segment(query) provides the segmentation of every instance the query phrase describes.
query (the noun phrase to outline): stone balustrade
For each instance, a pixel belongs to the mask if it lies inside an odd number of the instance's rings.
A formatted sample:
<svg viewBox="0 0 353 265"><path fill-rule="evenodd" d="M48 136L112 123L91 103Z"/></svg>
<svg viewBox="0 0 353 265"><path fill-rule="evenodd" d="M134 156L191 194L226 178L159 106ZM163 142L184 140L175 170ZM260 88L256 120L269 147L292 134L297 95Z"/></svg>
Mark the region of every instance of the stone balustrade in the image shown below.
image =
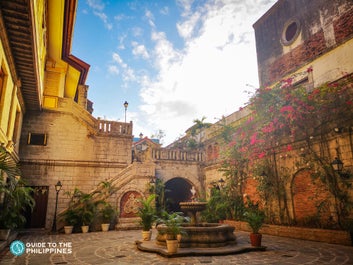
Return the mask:
<svg viewBox="0 0 353 265"><path fill-rule="evenodd" d="M157 149L153 149L152 152L152 159L157 160L165 160L186 161L197 161L199 162L204 161L204 154L201 152L186 151L182 150L174 149L168 149L161 148Z"/></svg>

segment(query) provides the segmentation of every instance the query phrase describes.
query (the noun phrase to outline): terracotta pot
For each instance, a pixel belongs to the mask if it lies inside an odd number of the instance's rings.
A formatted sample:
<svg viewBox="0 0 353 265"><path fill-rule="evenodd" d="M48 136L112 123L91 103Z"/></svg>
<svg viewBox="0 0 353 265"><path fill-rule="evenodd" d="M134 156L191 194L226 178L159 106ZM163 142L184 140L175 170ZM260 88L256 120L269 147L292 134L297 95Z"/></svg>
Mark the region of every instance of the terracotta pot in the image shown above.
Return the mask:
<svg viewBox="0 0 353 265"><path fill-rule="evenodd" d="M106 224L101 224L101 228L103 232L105 232L109 231L110 225L110 223L104 223Z"/></svg>
<svg viewBox="0 0 353 265"><path fill-rule="evenodd" d="M82 233L87 233L89 229L89 226L81 226Z"/></svg>
<svg viewBox="0 0 353 265"><path fill-rule="evenodd" d="M65 235L66 234L71 234L73 230L73 226L64 226Z"/></svg>
<svg viewBox="0 0 353 265"><path fill-rule="evenodd" d="M151 240L152 232L151 230L147 231L142 231L142 239L145 241L149 241Z"/></svg>
<svg viewBox="0 0 353 265"><path fill-rule="evenodd" d="M168 253L172 254L177 253L178 249L178 240L166 240L167 248Z"/></svg>
<svg viewBox="0 0 353 265"><path fill-rule="evenodd" d="M258 247L260 247L261 246L262 234L258 233L250 233L250 238L251 246Z"/></svg>

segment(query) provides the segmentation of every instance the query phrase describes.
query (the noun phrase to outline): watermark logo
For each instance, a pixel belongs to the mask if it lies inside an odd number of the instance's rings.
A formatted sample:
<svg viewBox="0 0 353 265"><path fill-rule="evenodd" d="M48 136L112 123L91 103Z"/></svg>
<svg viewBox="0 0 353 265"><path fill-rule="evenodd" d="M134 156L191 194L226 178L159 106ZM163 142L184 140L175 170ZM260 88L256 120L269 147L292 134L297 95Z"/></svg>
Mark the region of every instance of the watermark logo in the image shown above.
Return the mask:
<svg viewBox="0 0 353 265"><path fill-rule="evenodd" d="M19 256L25 253L26 254L72 254L72 242L27 242L25 243L20 240L14 240L10 245L10 251L13 255L18 256Z"/></svg>
<svg viewBox="0 0 353 265"><path fill-rule="evenodd" d="M22 241L18 240L13 241L10 245L10 251L13 255L17 256L21 256L25 251L26 247L25 249L25 245Z"/></svg>

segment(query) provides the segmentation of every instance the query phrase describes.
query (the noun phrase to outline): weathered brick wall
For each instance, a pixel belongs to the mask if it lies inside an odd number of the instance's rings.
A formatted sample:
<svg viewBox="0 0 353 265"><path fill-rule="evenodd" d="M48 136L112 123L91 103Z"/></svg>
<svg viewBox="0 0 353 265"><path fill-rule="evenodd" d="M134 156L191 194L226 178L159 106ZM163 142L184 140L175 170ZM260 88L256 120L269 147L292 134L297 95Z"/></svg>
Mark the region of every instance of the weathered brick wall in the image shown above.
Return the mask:
<svg viewBox="0 0 353 265"><path fill-rule="evenodd" d="M156 176L161 179L162 179L164 183L174 178L179 177L184 179L190 183L190 184L195 186L195 187L199 192L202 191L203 184L200 177L201 175L200 166L198 162L184 161L176 161L170 160L166 161L160 160L156 162Z"/></svg>
<svg viewBox="0 0 353 265"><path fill-rule="evenodd" d="M325 1L321 0L308 1L302 0L291 1L284 0L279 2L254 24L260 81L261 86L269 85L316 59L319 56L330 51L343 43L352 37L353 33L353 6L350 0ZM297 39L292 43L288 45L284 45L282 40L286 22L294 18L299 24L300 32ZM329 68L336 68L332 64ZM340 67L339 63L336 67Z"/></svg>
<svg viewBox="0 0 353 265"><path fill-rule="evenodd" d="M109 179L119 174L125 167L131 163L131 145L132 141L131 136L126 135L114 137L102 134L92 134L92 128L78 116L75 116L70 113L55 111L44 111L40 112L28 112L25 117L23 124L21 139L21 151L20 155L23 177L29 185L36 186L49 186L48 205L46 219L46 227L49 228L52 222L55 202L55 193L54 186L59 179L63 186L59 195L58 212L65 209L68 205L69 198L63 194L72 190L76 187L85 192L89 192L95 188L101 182ZM27 140L29 132L36 133L43 133L47 134L47 145L28 145Z"/></svg>
<svg viewBox="0 0 353 265"><path fill-rule="evenodd" d="M263 234L292 238L322 242L352 246L352 241L348 231L331 230L296 227L286 226L271 225L266 224L259 230ZM246 231L250 232L251 230L248 224L249 223L230 220L225 220L224 223L228 224L235 227L235 232L238 230L242 231Z"/></svg>

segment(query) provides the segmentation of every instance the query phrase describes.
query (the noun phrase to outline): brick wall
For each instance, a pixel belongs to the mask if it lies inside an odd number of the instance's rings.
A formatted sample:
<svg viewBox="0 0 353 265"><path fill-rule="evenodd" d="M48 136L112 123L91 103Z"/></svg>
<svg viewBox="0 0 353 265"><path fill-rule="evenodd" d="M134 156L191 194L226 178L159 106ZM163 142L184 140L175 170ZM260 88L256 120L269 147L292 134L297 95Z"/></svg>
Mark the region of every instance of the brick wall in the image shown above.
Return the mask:
<svg viewBox="0 0 353 265"><path fill-rule="evenodd" d="M85 192L89 192L95 188L100 182L114 177L131 163L131 152L132 136L128 134L126 135L110 135L98 132L94 134L94 129L87 119L83 119L79 113L66 112L64 107L61 111L56 111L46 110L39 112L27 112L23 124L21 138L20 158L23 177L30 186L49 186L48 205L46 219L46 227L49 228L51 224L54 211L55 195L54 185L60 180L63 186L59 195L58 212L59 212L67 207L69 198L63 194L72 190L76 187ZM42 133L47 135L47 145L27 145L28 133ZM82 109L85 115L87 113Z"/></svg>
<svg viewBox="0 0 353 265"><path fill-rule="evenodd" d="M283 0L274 5L267 13L254 24L260 82L260 86L267 86L289 74L295 70L307 64L353 37L353 6L350 0L324 1L320 0L308 1L293 1ZM300 33L295 41L288 45L284 45L281 39L286 24L290 19L295 19L299 22ZM330 67L335 68L332 64Z"/></svg>

